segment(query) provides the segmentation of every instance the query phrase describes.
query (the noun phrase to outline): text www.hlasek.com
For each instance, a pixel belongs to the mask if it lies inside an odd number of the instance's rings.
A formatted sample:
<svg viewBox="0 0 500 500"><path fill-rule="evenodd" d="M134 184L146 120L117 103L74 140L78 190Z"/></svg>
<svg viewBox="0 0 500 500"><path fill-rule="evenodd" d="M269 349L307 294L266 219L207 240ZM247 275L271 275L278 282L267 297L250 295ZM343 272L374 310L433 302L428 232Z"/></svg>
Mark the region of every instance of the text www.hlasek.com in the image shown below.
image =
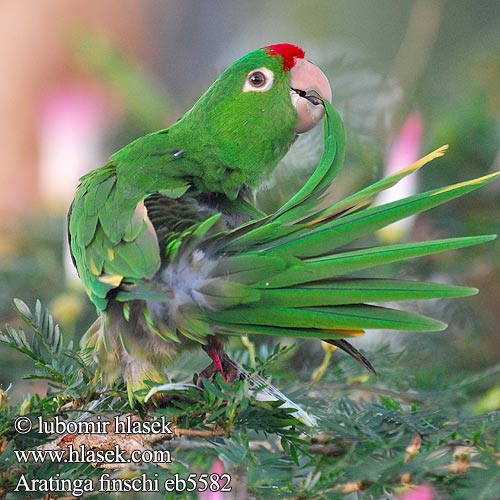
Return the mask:
<svg viewBox="0 0 500 500"><path fill-rule="evenodd" d="M114 448L105 450L97 449L97 450L86 448L83 444L76 448L71 444L64 450L14 450L18 463L28 463L33 461L38 463L46 461L57 463L105 463L109 464L114 463L172 463L171 455L169 450L133 450L128 453L117 445Z"/></svg>

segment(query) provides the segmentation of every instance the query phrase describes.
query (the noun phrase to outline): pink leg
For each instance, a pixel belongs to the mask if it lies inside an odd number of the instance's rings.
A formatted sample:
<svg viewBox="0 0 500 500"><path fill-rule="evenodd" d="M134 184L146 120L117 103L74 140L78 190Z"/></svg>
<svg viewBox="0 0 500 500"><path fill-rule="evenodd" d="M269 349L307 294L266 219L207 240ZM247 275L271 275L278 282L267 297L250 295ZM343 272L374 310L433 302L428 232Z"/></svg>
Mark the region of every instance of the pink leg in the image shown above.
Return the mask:
<svg viewBox="0 0 500 500"><path fill-rule="evenodd" d="M209 350L208 348L208 353L210 356L214 364L217 371L219 371L223 378L227 381L226 375L225 375L219 355L216 349L214 348L210 348Z"/></svg>

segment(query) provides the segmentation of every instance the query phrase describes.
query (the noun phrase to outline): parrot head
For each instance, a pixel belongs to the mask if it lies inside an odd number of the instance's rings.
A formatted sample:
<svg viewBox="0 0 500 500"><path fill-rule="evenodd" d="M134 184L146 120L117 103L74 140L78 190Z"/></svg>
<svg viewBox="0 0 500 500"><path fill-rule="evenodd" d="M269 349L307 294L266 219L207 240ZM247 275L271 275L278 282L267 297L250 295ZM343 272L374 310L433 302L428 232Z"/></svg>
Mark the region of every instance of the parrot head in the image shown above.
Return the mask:
<svg viewBox="0 0 500 500"><path fill-rule="evenodd" d="M305 58L304 50L295 45L283 43L264 47L249 53L235 62L225 70L193 107L181 120L186 124L195 124L198 128L191 133L199 137L201 125L205 137L206 151L214 158L210 167L206 157L202 189L224 193L231 199L235 198L242 187L256 185L271 172L290 147L297 135L312 129L324 116L323 100L331 101L331 89L327 78L319 68Z"/></svg>

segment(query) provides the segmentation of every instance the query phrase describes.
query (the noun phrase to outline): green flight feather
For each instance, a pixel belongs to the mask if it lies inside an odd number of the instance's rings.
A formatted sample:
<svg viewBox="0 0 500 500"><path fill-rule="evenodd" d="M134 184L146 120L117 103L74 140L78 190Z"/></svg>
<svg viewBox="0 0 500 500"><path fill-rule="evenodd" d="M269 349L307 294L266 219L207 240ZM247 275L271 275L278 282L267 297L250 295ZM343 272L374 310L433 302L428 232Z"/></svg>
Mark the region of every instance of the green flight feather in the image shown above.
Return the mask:
<svg viewBox="0 0 500 500"><path fill-rule="evenodd" d="M428 331L436 331L443 330L446 325L441 322L418 314L382 307L367 305L347 305L345 306L300 308L259 306L245 306L210 314L210 319L219 323L229 323L237 325L255 325L295 329L299 328L306 329L312 332L316 331L316 337L323 338L328 338L328 330L355 330L367 328L379 328L401 330Z"/></svg>
<svg viewBox="0 0 500 500"><path fill-rule="evenodd" d="M303 189L273 215L237 229L221 238L219 251L236 255L223 257L217 269L224 269L224 262L230 262L227 279L236 280L260 292L260 297L253 302L206 314L214 330L228 334L232 331L240 333L279 334L291 336L316 336L327 339L324 331L355 330L367 328L385 328L423 330L439 330L445 327L442 323L420 315L359 304L366 302L380 302L468 296L476 292L473 288L446 285L374 279L345 278L353 273L386 264L483 243L495 239L492 235L456 238L337 251L342 247L387 225L411 215L423 212L480 187L496 178L498 173L443 188L433 190L380 206L366 208L381 191L389 188L433 159L442 155L447 147L442 147L388 178L383 179L332 205L312 213L310 202L318 204L327 185L321 179L332 179L339 168L330 155L332 151L342 156L343 141L339 141L338 151L332 136L340 124L330 122L337 114L327 113L324 128L326 146L320 165ZM207 248L217 248L217 238L207 243ZM326 309L337 304L350 308L342 311L337 307ZM251 276L250 263L255 266L256 272ZM311 306L307 313L302 309ZM273 259L267 265L266 259Z"/></svg>
<svg viewBox="0 0 500 500"><path fill-rule="evenodd" d="M309 328L302 328L296 327L292 328L253 324L238 324L238 323L218 321L212 328L215 334L231 336L252 335L280 336L296 338L334 340L350 338L354 338L360 335L359 330L333 329L317 330Z"/></svg>
<svg viewBox="0 0 500 500"><path fill-rule="evenodd" d="M327 256L310 259L301 265L295 265L280 273L254 284L254 286L262 288L277 288L339 276L378 266L418 257L426 256L445 251L452 250L491 241L495 236L488 235L484 236L454 238L411 243L396 244L343 252Z"/></svg>
<svg viewBox="0 0 500 500"><path fill-rule="evenodd" d="M245 253L247 254L229 256L220 260L209 276L211 278L221 278L225 280L236 281L242 284L254 283L285 269L288 266L286 260L280 257L271 257L256 253Z"/></svg>
<svg viewBox="0 0 500 500"><path fill-rule="evenodd" d="M283 224L294 220L298 216L302 217L307 214L308 208L312 208L318 201L320 197L330 185L342 166L344 157L345 139L345 132L342 120L339 114L327 100L323 102L326 112L323 126L324 128L324 139L323 152L318 165L313 173L301 189L274 214L272 220L278 220Z"/></svg>
<svg viewBox="0 0 500 500"><path fill-rule="evenodd" d="M494 173L480 178L439 189L429 191L386 204L372 207L308 227L296 231L289 236L274 240L268 245L263 244L266 251L272 254L284 253L300 257L307 257L321 254L330 251L335 241L335 248L340 247L395 222L410 216L423 212L460 196L478 188L498 177L500 174Z"/></svg>
<svg viewBox="0 0 500 500"><path fill-rule="evenodd" d="M240 283L221 279L217 280L209 281L195 290L203 295L204 300L209 308L217 309L224 308L230 308L242 304L259 301L261 294L258 290L246 286Z"/></svg>
<svg viewBox="0 0 500 500"><path fill-rule="evenodd" d="M373 202L378 194L394 186L400 181L409 175L411 175L434 159L444 155L449 146L446 145L441 147L421 158L412 164L390 175L331 205L322 210L318 211L312 216L301 221L304 223L311 223L318 220L325 220L342 213L344 215L369 205Z"/></svg>
<svg viewBox="0 0 500 500"><path fill-rule="evenodd" d="M391 302L395 301L463 297L476 294L478 290L475 288L445 284L389 279L366 278L335 279L328 282L321 281L316 283L287 288L268 289L260 290L261 300L268 305L284 307L299 307L356 304L364 302Z"/></svg>

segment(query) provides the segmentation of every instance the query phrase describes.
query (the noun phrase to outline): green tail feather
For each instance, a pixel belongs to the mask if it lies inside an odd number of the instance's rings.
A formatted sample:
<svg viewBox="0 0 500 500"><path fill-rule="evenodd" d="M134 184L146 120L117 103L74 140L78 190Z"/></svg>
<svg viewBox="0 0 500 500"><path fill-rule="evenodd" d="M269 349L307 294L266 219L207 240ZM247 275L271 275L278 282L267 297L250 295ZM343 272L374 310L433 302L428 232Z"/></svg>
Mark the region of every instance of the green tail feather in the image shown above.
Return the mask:
<svg viewBox="0 0 500 500"><path fill-rule="evenodd" d="M457 249L489 241L496 237L491 235L457 238L390 245L343 252L313 259L302 260L300 265L294 265L282 272L254 285L259 288L278 288L341 276L361 270L418 257L426 256L445 251Z"/></svg>
<svg viewBox="0 0 500 500"><path fill-rule="evenodd" d="M392 302L400 300L415 300L459 297L473 295L478 291L474 288L433 283L384 279L362 278L349 278L325 282L321 281L314 284L305 284L292 287L261 290L262 301L269 305L280 307L301 307L358 304L364 302Z"/></svg>
<svg viewBox="0 0 500 500"><path fill-rule="evenodd" d="M330 342L360 334L365 328L423 331L438 331L447 327L444 323L422 315L378 306L373 303L460 297L476 294L477 290L469 287L434 283L359 277L358 272L387 264L484 243L495 239L494 235L463 237L347 250L347 245L401 219L423 212L481 187L498 177L498 173L446 187L432 190L379 206L369 206L380 192L389 188L433 159L443 155L447 146L438 149L408 167L357 192L325 208L318 208L319 202L342 164L345 136L341 118L329 104L325 103L327 112L324 127L325 138L323 155L317 169L301 190L274 214L249 223L225 234L214 235L201 247L218 261L206 278L211 283L198 291L206 294L208 307L203 315L214 333L233 335L248 334L284 335L293 337L320 338Z"/></svg>

